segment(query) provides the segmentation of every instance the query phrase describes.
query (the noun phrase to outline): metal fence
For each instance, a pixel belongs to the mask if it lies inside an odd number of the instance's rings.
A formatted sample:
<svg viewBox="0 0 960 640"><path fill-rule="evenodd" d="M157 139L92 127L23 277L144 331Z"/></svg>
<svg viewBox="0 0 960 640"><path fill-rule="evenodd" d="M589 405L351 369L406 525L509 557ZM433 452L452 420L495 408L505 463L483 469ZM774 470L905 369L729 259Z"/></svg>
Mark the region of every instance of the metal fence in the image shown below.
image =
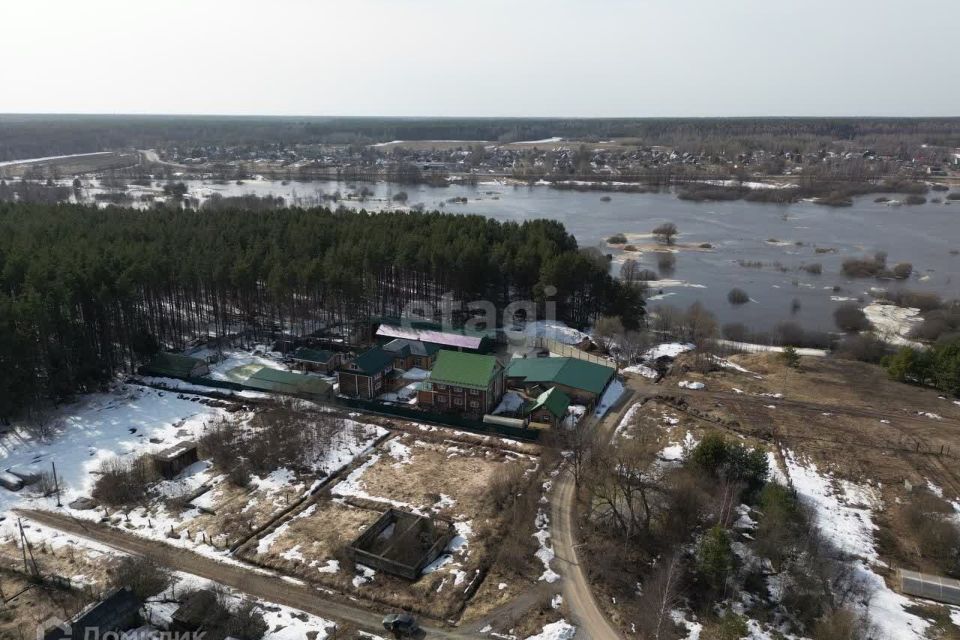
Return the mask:
<svg viewBox="0 0 960 640"><path fill-rule="evenodd" d="M546 337L539 336L528 338L528 346L544 349L559 356L575 358L617 369L617 364L613 359L584 351L573 345L566 344Z"/></svg>
<svg viewBox="0 0 960 640"><path fill-rule="evenodd" d="M454 414L439 414L401 406L384 404L380 402L355 398L336 397L335 403L340 405L390 417L397 417L420 422L459 429L486 435L502 436L513 439L534 442L539 440L541 434L539 430L521 428L504 425L486 423Z"/></svg>

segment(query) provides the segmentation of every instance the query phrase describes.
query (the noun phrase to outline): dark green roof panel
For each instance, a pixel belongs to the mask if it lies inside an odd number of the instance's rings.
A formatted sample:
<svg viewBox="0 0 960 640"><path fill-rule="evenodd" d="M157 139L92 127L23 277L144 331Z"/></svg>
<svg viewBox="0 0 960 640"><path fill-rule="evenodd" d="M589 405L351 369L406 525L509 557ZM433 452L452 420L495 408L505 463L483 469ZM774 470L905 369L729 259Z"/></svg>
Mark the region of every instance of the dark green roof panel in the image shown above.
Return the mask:
<svg viewBox="0 0 960 640"><path fill-rule="evenodd" d="M524 378L526 382L535 383L558 384L600 395L616 372L614 368L575 358L548 357L550 358L532 358L514 359L507 368L507 377Z"/></svg>

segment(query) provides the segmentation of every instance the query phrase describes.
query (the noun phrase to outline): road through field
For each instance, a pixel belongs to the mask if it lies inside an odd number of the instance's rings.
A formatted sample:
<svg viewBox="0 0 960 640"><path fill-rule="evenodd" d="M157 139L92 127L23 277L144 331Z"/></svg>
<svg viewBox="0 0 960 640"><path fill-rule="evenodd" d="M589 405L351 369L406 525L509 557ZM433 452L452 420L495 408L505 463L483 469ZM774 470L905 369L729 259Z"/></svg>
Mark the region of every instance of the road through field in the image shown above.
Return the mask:
<svg viewBox="0 0 960 640"><path fill-rule="evenodd" d="M18 510L17 514L46 526L92 540L126 553L147 557L173 570L198 576L213 581L262 600L294 608L329 620L347 622L371 632L382 632L381 614L326 597L323 592L309 586L284 580L278 575L236 562L222 562L190 551L138 536L97 523L81 520L56 512L28 510ZM474 638L478 636L441 628L423 627L427 638L447 638L451 639Z"/></svg>
<svg viewBox="0 0 960 640"><path fill-rule="evenodd" d="M570 611L577 629L576 638L595 640L617 640L621 637L606 618L593 595L589 582L578 557L576 535L577 530L575 485L572 474L562 472L554 488L551 512L551 537L555 554L555 568L563 578L563 592L565 604ZM593 427L599 431L601 438L609 440L629 407L636 402L652 396L657 389L652 385L638 385L633 389L627 389L616 406L601 420L590 418Z"/></svg>

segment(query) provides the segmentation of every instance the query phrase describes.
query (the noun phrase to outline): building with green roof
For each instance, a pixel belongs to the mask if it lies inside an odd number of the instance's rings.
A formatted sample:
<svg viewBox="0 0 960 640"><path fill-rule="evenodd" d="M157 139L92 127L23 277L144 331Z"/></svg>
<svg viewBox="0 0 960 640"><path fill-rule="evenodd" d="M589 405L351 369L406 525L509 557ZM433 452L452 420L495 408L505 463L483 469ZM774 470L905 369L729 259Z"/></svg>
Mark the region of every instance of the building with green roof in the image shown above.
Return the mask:
<svg viewBox="0 0 960 640"><path fill-rule="evenodd" d="M504 369L495 356L475 354L464 352L441 350L438 354L429 380L425 381L418 389L418 403L422 406L436 411L458 413L477 418L489 412L499 403L505 389Z"/></svg>
<svg viewBox="0 0 960 640"><path fill-rule="evenodd" d="M333 396L331 385L319 377L297 373L266 367L262 367L249 376L243 384L251 389L294 396L320 401L331 400Z"/></svg>
<svg viewBox="0 0 960 640"><path fill-rule="evenodd" d="M385 388L389 377L394 373L394 354L379 347L374 347L343 364L337 373L339 384L340 393L344 395L366 399L372 399L385 392Z"/></svg>
<svg viewBox="0 0 960 640"><path fill-rule="evenodd" d="M394 354L394 366L399 369L407 370L415 367L429 371L433 366L440 348L438 345L401 338L397 338L383 345L382 349Z"/></svg>
<svg viewBox="0 0 960 640"><path fill-rule="evenodd" d="M290 355L290 359L303 371L313 371L328 374L333 373L341 363L340 354L327 350L314 349L306 347L299 347Z"/></svg>
<svg viewBox="0 0 960 640"><path fill-rule="evenodd" d="M548 424L553 427L557 427L566 416L572 399L563 391L553 386L550 389L540 394L537 399L524 410L531 423Z"/></svg>
<svg viewBox="0 0 960 640"><path fill-rule="evenodd" d="M559 389L569 396L574 403L592 407L614 377L616 372L614 368L577 358L558 357L528 358L513 359L506 371L507 384L512 388L523 389L528 395L536 396L552 387Z"/></svg>
<svg viewBox="0 0 960 640"><path fill-rule="evenodd" d="M209 366L204 360L179 354L165 352L158 354L147 364L142 367L139 372L143 375L184 379L205 376L209 374Z"/></svg>

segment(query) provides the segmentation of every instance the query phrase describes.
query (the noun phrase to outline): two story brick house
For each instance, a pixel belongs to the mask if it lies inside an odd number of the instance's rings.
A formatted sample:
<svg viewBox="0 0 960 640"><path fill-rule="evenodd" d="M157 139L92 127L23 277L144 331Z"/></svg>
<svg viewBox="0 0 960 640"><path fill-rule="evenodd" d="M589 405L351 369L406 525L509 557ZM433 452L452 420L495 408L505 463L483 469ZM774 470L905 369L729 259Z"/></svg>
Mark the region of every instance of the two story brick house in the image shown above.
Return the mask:
<svg viewBox="0 0 960 640"><path fill-rule="evenodd" d="M479 418L493 410L501 400L505 387L504 368L494 356L441 350L438 354L430 379L423 382L418 391L418 402L421 407L438 412L457 413L468 417Z"/></svg>

